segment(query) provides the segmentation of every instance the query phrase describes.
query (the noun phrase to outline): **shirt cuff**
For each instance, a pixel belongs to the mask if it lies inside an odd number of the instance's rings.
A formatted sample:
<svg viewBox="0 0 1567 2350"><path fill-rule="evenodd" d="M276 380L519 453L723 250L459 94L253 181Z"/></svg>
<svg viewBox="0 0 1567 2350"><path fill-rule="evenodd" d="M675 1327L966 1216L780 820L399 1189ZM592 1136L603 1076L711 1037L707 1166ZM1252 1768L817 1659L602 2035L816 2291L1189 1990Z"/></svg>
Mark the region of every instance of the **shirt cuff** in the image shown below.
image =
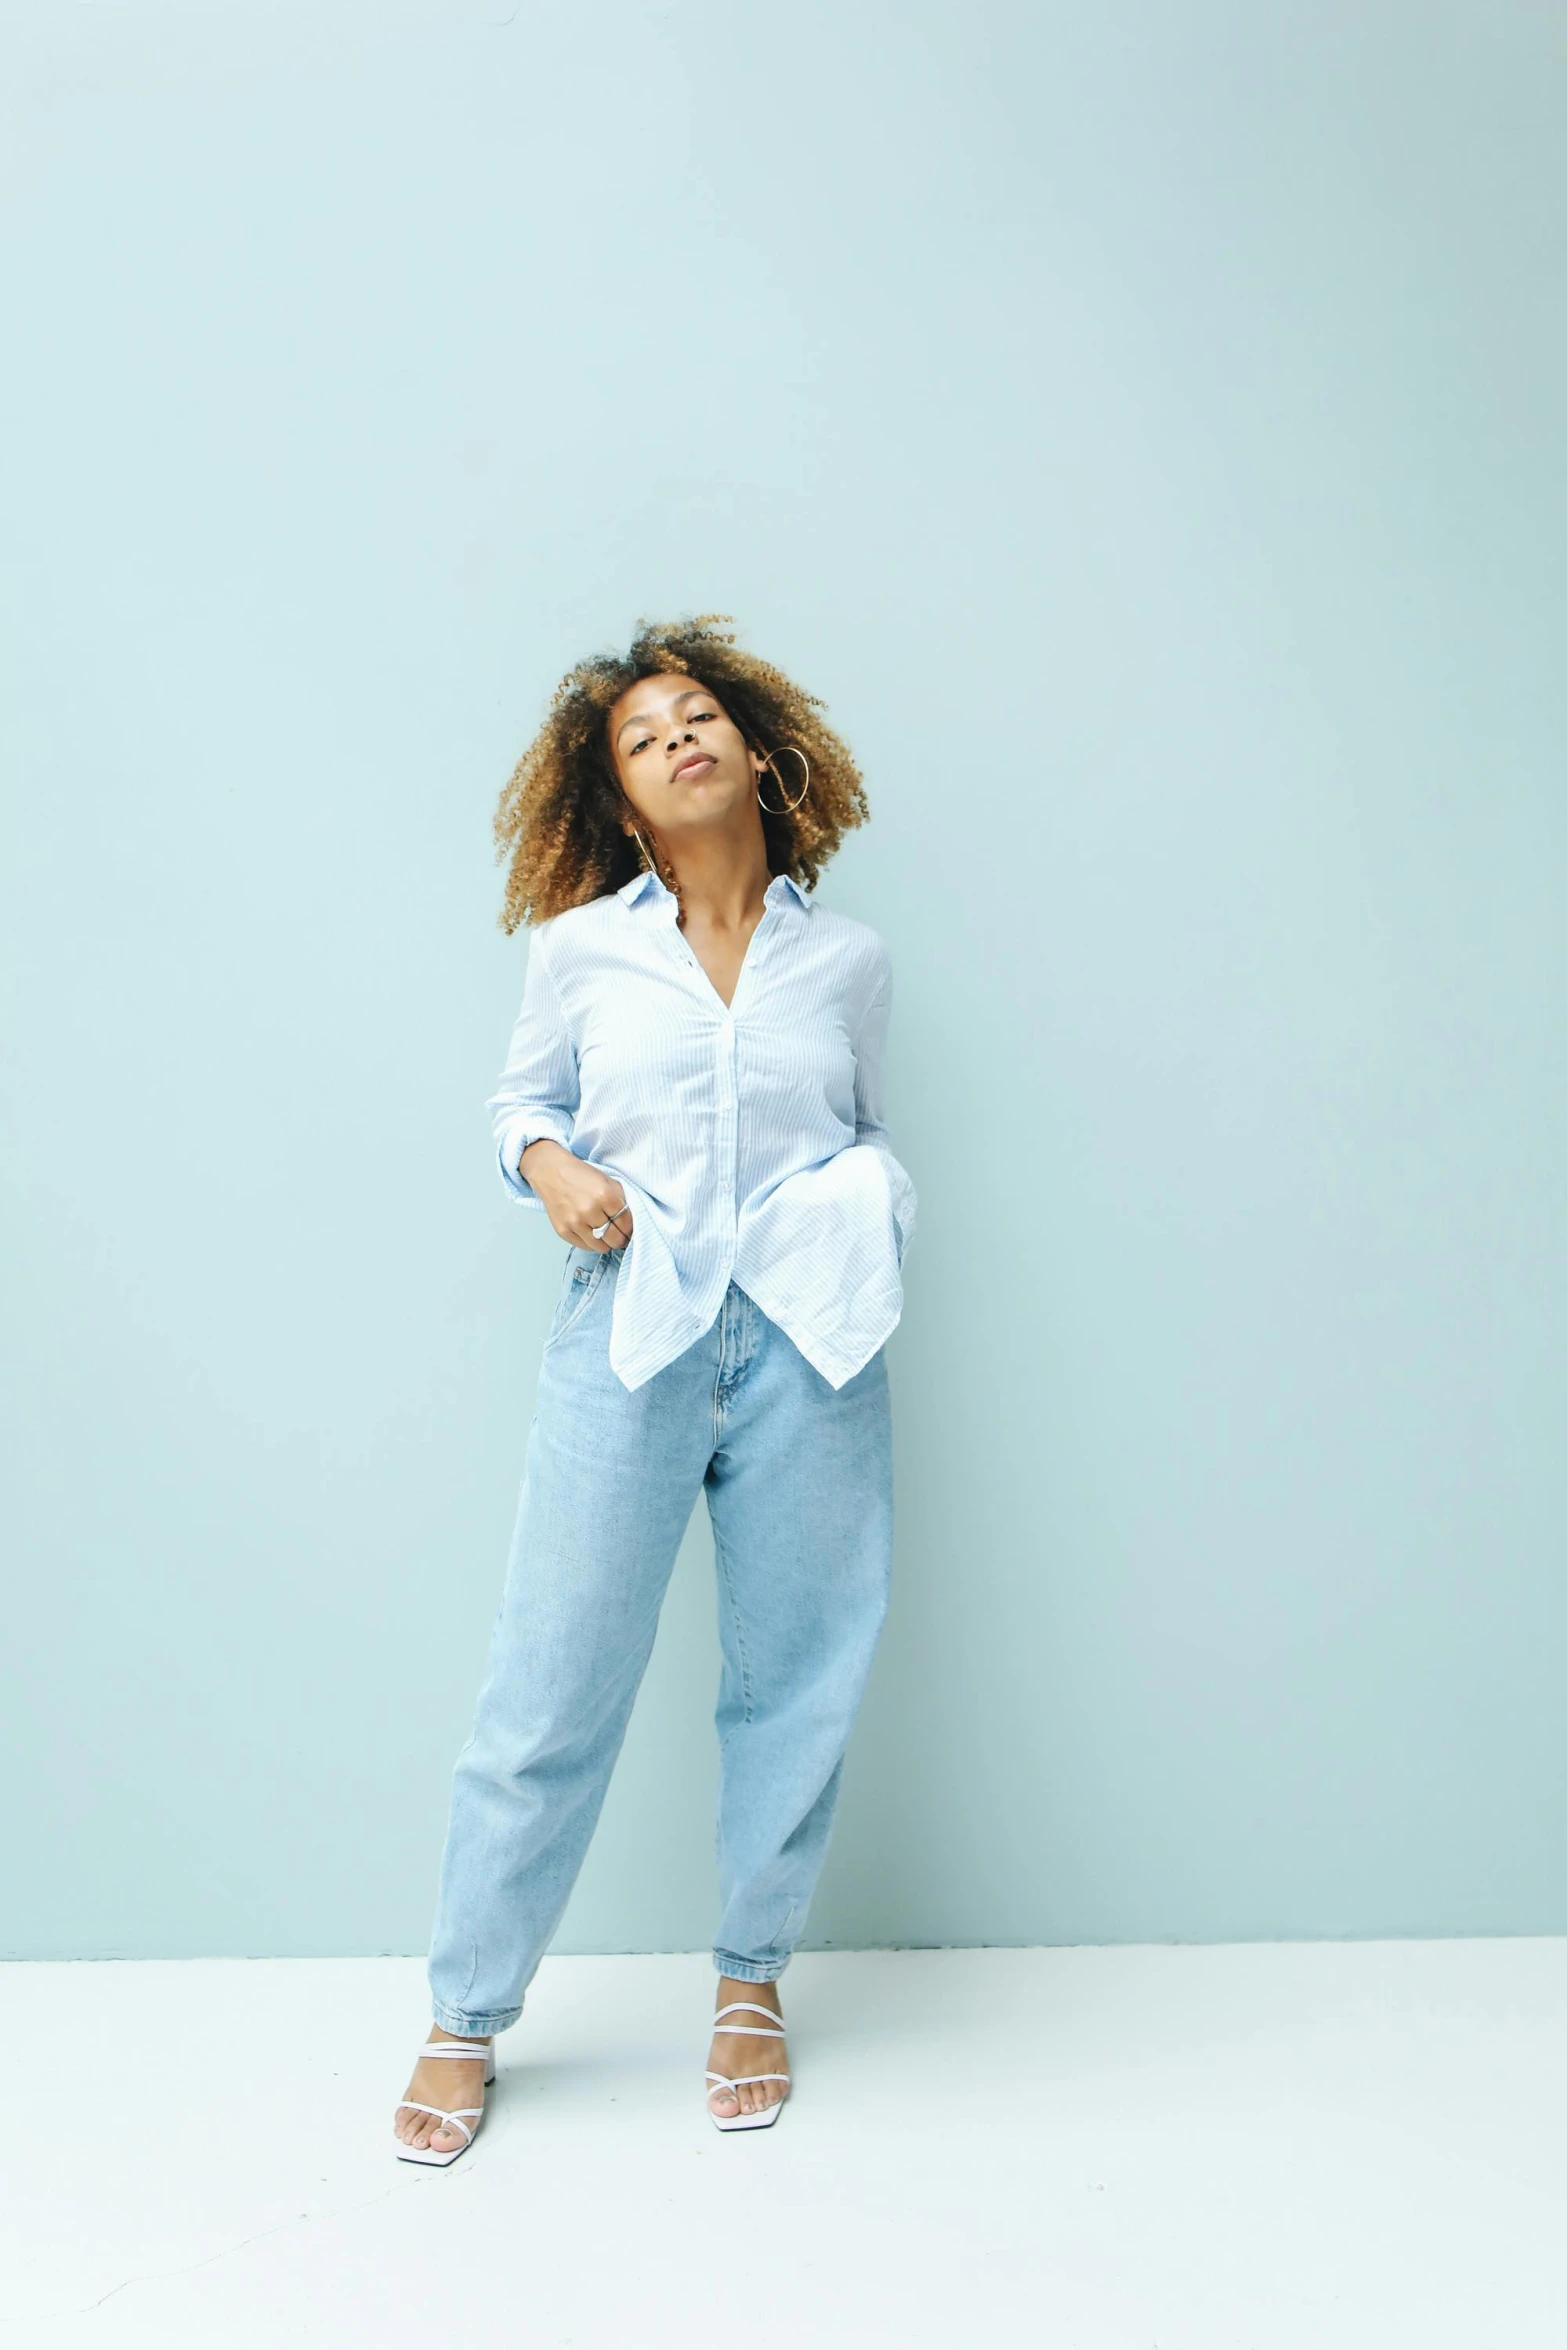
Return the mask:
<svg viewBox="0 0 1567 2350"><path fill-rule="evenodd" d="M497 1159L501 1180L509 1195L521 1205L543 1211L543 1203L530 1183L517 1172L517 1162L526 1148L537 1139L552 1139L568 1150L571 1144L571 1127L564 1122L535 1110L517 1115L499 1129Z"/></svg>
<svg viewBox="0 0 1567 2350"><path fill-rule="evenodd" d="M914 1234L917 1215L917 1192L910 1176L894 1153L879 1140L864 1137L867 1146L875 1152L887 1179L890 1199L898 1264L900 1271Z"/></svg>

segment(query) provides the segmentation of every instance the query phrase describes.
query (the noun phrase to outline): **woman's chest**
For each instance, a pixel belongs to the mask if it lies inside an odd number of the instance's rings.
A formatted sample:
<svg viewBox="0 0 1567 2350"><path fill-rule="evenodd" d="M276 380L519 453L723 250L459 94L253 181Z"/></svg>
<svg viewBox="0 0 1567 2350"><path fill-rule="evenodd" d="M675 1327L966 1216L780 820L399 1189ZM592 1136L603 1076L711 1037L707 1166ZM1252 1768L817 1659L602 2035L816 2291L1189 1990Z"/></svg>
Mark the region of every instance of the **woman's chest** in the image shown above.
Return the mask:
<svg viewBox="0 0 1567 2350"><path fill-rule="evenodd" d="M606 974L579 1006L575 1025L579 1076L584 1095L631 1091L643 1106L655 1106L661 1089L667 1100L709 1094L718 1098L853 1101L854 1059L851 1007L838 987L813 983L809 972L742 972L733 1003L726 1007L700 964L681 970L672 960L669 971L655 966Z"/></svg>

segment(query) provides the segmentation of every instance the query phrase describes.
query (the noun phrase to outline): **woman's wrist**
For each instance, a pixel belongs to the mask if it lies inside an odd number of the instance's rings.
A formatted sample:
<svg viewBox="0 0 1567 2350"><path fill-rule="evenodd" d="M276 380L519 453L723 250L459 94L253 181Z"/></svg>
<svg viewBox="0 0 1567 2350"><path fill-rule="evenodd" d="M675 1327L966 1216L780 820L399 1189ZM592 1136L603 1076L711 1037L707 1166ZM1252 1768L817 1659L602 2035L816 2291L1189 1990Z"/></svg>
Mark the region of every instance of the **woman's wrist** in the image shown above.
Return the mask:
<svg viewBox="0 0 1567 2350"><path fill-rule="evenodd" d="M528 1145L521 1154L517 1163L517 1173L531 1183L542 1164L548 1164L539 1154L559 1153L564 1148L552 1138L541 1137ZM528 1172L530 1159L533 1163L533 1173Z"/></svg>

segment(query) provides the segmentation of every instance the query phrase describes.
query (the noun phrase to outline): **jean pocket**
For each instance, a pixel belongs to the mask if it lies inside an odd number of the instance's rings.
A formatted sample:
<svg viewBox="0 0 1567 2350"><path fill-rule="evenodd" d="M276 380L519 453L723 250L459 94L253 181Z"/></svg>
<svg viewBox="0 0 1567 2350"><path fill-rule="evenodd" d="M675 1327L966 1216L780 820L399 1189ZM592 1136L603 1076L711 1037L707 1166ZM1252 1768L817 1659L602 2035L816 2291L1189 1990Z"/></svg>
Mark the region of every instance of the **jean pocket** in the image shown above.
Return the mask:
<svg viewBox="0 0 1567 2350"><path fill-rule="evenodd" d="M608 1252L595 1252L573 1245L563 1271L561 1290L545 1342L546 1349L557 1344L575 1324L587 1308L602 1282L608 1262Z"/></svg>

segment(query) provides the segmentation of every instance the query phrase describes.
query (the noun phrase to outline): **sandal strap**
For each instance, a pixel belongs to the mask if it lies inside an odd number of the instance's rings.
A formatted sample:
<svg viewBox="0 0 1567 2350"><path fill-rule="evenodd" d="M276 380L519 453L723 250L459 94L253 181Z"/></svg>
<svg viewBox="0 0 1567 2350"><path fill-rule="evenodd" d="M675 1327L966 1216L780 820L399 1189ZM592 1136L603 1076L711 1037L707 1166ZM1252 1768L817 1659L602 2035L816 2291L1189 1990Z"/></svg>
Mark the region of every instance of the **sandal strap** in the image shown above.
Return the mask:
<svg viewBox="0 0 1567 2350"><path fill-rule="evenodd" d="M769 2030L748 2025L740 2026L714 2025L714 2034L736 2034L749 2037L773 2037L781 2040L787 2037L786 2032L779 2030Z"/></svg>
<svg viewBox="0 0 1567 2350"><path fill-rule="evenodd" d="M709 2095L715 2093L717 2086L732 2090L745 2082L756 2082L766 2080L779 2080L787 2083L791 2077L787 2073L771 2072L733 2078L716 2073L709 2069L705 2077L715 2084L715 2089L708 2091Z"/></svg>
<svg viewBox="0 0 1567 2350"><path fill-rule="evenodd" d="M462 2130L465 2140L471 2144L474 2134L462 2117L466 2115L482 2115L483 2108L443 2110L411 2100L400 2101L400 2109L407 2107L437 2116L443 2124L453 2125Z"/></svg>
<svg viewBox="0 0 1567 2350"><path fill-rule="evenodd" d="M746 2012L767 2017L776 2022L781 2021L778 2010L758 2003L741 2001L730 2003L718 2010L714 2020L716 2025L723 2017L736 2012ZM787 2036L782 2033L776 2033L770 2036ZM763 2033L755 2036L768 2036Z"/></svg>
<svg viewBox="0 0 1567 2350"><path fill-rule="evenodd" d="M420 2058L438 2058L468 2061L486 2061L491 2051L491 2042L476 2042L470 2046L449 2042L438 2042L422 2044L419 2050Z"/></svg>

